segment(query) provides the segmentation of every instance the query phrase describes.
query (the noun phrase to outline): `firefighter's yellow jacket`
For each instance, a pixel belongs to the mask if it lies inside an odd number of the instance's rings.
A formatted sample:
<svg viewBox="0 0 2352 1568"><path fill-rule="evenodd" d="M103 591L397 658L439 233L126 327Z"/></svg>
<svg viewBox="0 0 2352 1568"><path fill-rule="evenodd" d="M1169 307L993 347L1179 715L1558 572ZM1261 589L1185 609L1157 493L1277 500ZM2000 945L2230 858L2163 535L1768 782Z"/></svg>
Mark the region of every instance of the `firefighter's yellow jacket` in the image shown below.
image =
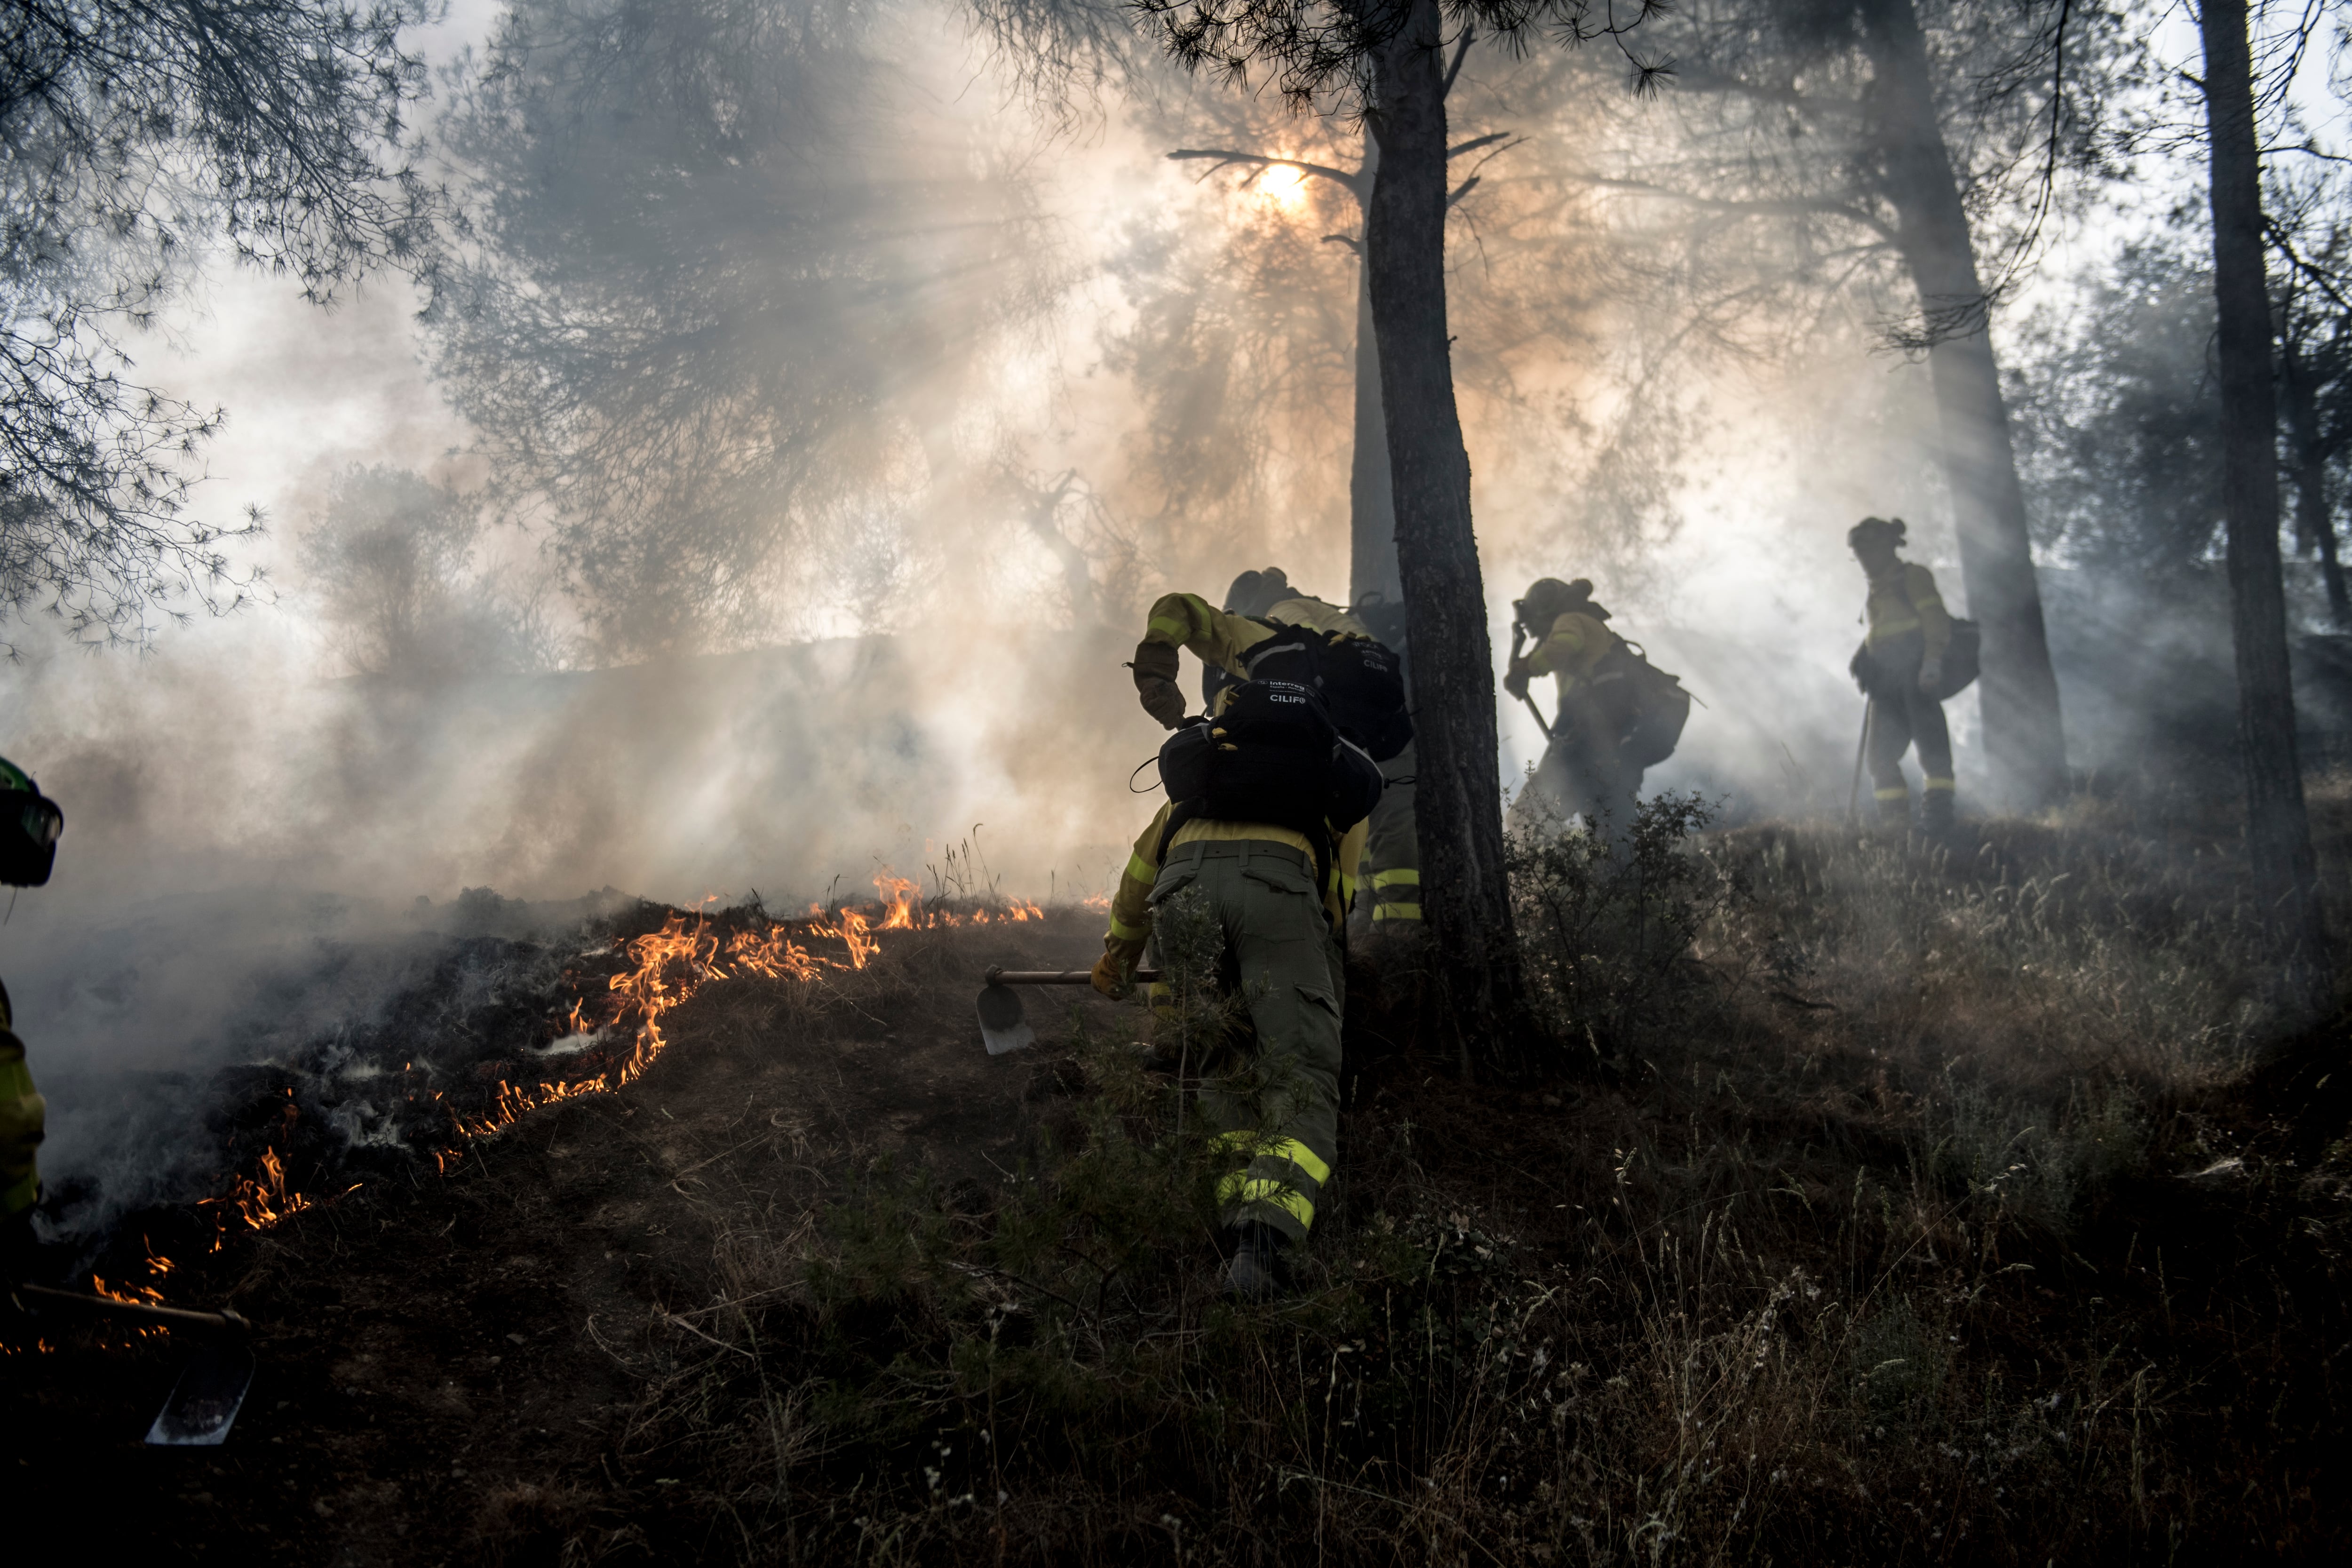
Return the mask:
<svg viewBox="0 0 2352 1568"><path fill-rule="evenodd" d="M37 1201L39 1190L36 1150L44 1138L46 1101L37 1090L26 1062L23 1043L13 1034L5 992L0 992L0 1220L12 1218Z"/></svg>
<svg viewBox="0 0 2352 1568"><path fill-rule="evenodd" d="M1214 608L1198 595L1180 593L1163 595L1150 606L1144 640L1179 647L1240 678L1246 679L1245 652L1276 635L1258 621ZM1348 610L1310 596L1300 595L1276 603L1268 612L1265 619L1330 633L1336 632L1371 637L1370 628Z"/></svg>
<svg viewBox="0 0 2352 1568"><path fill-rule="evenodd" d="M1578 685L1591 679L1602 658L1621 640L1598 619L1576 611L1557 615L1549 630L1520 658L1518 667L1532 678L1551 675L1557 678L1558 694L1564 700Z"/></svg>
<svg viewBox="0 0 2352 1568"><path fill-rule="evenodd" d="M1874 649L1907 634L1917 633L1921 637L1925 658L1939 662L1950 642L1952 621L1937 590L1931 569L1918 563L1897 562L1895 571L1871 578L1867 606L1867 645Z"/></svg>

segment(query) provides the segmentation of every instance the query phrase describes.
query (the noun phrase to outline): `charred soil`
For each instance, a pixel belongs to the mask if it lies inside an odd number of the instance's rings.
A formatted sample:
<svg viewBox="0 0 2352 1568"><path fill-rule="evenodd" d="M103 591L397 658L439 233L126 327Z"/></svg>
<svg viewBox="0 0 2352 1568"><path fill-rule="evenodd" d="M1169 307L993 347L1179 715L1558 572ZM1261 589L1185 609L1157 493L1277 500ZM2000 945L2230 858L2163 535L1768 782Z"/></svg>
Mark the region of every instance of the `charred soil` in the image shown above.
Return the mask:
<svg viewBox="0 0 2352 1568"><path fill-rule="evenodd" d="M1037 1050L984 1057L970 1010L987 964L1065 967L1093 949L1100 918L1060 911L1022 927L888 932L863 969L710 983L659 1017L668 1047L625 1089L546 1104L435 1161L413 1151L354 1176L275 1224L163 1237L126 1222L109 1266L170 1250L170 1300L234 1304L257 1323L260 1375L226 1447L149 1450L139 1440L187 1349L174 1339L51 1329L5 1360L11 1485L81 1544L266 1563L918 1562L2340 1561L2352 1531L2339 1487L2351 1160L2326 1064L2344 1056L2345 1021L2290 1027L2263 996L2261 941L2210 865L2139 859L2091 829L1994 826L1968 852L1775 826L1710 837L1662 826L1654 866L1533 853L1519 868L1531 969L1579 1026L1561 1030L1572 1069L1543 1084L1469 1084L1422 1047L1435 984L1410 943L1357 952L1342 1158L1291 1300L1237 1309L1217 1298L1211 1160L1167 1078L1142 1070L1150 1014L1082 994L1030 994Z"/></svg>

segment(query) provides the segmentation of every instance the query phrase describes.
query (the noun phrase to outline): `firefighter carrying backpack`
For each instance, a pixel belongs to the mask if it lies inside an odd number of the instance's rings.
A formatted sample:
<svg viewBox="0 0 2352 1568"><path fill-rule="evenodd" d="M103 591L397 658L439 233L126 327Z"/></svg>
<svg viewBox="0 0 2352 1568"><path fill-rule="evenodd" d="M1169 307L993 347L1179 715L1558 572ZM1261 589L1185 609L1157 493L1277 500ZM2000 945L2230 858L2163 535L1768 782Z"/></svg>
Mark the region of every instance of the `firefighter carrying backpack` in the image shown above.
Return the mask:
<svg viewBox="0 0 2352 1568"><path fill-rule="evenodd" d="M1652 666L1641 647L1621 637L1601 659L1591 682L1594 688L1622 681L1623 689L1613 705L1621 719L1619 754L1626 764L1645 769L1665 761L1674 752L1686 722L1693 699L1675 675Z"/></svg>
<svg viewBox="0 0 2352 1568"><path fill-rule="evenodd" d="M1276 635L1242 653L1249 679L1293 681L1318 693L1334 727L1378 762L1386 762L1400 753L1413 737L1401 660L1388 646L1370 637L1340 631L1323 632L1308 626L1260 619ZM1215 688L1203 692L1213 702Z"/></svg>
<svg viewBox="0 0 2352 1568"><path fill-rule="evenodd" d="M1182 724L1164 743L1159 757L1159 773L1173 805L1159 851L1163 859L1175 830L1189 820L1257 821L1290 827L1318 847L1318 867L1327 870L1333 838L1370 815L1384 786L1378 767L1363 749L1338 731L1318 693L1300 682L1255 679L1233 689L1218 716Z"/></svg>
<svg viewBox="0 0 2352 1568"><path fill-rule="evenodd" d="M1943 657L1940 681L1929 696L1938 703L1952 700L1978 679L1980 672L1981 636L1978 621L1952 616L1950 637ZM1904 670L1881 663L1873 654L1866 637L1850 662L1849 669L1864 696L1888 700L1907 699L1906 678Z"/></svg>

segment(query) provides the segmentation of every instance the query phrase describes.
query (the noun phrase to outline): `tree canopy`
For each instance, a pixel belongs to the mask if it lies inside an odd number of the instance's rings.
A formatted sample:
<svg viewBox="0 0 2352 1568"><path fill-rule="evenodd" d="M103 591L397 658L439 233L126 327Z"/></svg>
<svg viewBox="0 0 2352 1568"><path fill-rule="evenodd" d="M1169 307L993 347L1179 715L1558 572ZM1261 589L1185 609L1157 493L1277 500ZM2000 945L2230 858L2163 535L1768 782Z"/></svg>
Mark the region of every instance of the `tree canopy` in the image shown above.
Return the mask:
<svg viewBox="0 0 2352 1568"><path fill-rule="evenodd" d="M0 612L49 611L81 640L142 640L156 614L184 614L189 597L216 611L238 603L244 585L224 545L258 520L228 529L196 521L187 510L196 456L223 416L140 385L129 346L197 261L219 246L247 263L285 272L321 303L371 265L420 265L438 199L403 153L408 109L426 90L423 60L401 47L400 31L432 14L428 0L262 0L234 6L72 0L13 8L0 28Z"/></svg>

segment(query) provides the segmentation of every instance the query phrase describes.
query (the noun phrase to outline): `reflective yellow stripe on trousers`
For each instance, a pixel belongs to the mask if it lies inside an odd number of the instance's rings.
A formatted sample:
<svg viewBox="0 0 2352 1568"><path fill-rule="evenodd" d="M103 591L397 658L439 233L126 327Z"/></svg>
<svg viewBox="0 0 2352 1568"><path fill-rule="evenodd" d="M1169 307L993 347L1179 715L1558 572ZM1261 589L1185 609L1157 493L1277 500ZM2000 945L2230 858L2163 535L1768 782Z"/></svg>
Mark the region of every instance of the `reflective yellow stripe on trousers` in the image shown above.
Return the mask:
<svg viewBox="0 0 2352 1568"><path fill-rule="evenodd" d="M1215 1196L1221 1207L1254 1205L1264 1205L1283 1210L1297 1219L1302 1227L1312 1227L1316 1205L1290 1185L1278 1181L1235 1173L1221 1181Z"/></svg>
<svg viewBox="0 0 2352 1568"><path fill-rule="evenodd" d="M1395 868L1376 872L1373 878L1374 903L1371 918L1375 922L1391 920L1419 921L1423 919L1422 907L1417 898L1420 878L1418 868Z"/></svg>
<svg viewBox="0 0 2352 1568"><path fill-rule="evenodd" d="M1216 1147L1245 1153L1249 1158L1271 1157L1287 1160L1318 1184L1329 1179L1332 1168L1313 1151L1298 1140L1271 1136L1252 1131L1235 1131L1219 1134L1213 1142Z"/></svg>

